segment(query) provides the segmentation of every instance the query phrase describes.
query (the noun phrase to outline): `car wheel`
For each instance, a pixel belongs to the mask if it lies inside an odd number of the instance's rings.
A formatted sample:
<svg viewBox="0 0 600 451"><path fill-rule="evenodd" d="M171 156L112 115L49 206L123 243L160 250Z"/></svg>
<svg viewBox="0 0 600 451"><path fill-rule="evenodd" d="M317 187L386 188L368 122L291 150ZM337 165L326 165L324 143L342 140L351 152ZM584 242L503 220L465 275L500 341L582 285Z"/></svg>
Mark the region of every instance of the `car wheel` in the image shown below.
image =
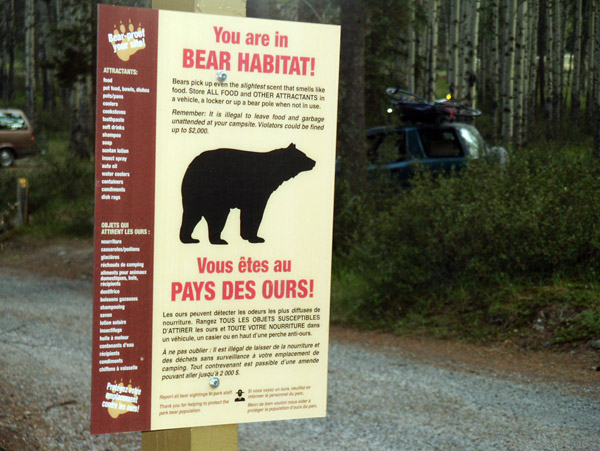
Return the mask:
<svg viewBox="0 0 600 451"><path fill-rule="evenodd" d="M6 149L0 149L0 166L5 168L13 165L15 161L15 157L13 152L9 149L4 148Z"/></svg>

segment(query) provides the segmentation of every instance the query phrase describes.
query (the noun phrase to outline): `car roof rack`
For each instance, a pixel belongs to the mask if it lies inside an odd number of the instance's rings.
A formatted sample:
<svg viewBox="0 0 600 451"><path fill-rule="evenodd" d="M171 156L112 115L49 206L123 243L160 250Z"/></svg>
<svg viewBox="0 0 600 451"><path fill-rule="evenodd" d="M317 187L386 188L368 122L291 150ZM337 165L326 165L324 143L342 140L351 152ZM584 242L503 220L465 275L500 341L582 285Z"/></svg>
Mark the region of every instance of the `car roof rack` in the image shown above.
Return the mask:
<svg viewBox="0 0 600 451"><path fill-rule="evenodd" d="M386 88L386 91L396 109L400 114L402 121L411 124L417 124L421 123L426 124L439 125L445 122L451 122L458 118L472 118L481 115L481 111L471 107L451 102L449 98L432 102L416 94L400 88L394 87Z"/></svg>

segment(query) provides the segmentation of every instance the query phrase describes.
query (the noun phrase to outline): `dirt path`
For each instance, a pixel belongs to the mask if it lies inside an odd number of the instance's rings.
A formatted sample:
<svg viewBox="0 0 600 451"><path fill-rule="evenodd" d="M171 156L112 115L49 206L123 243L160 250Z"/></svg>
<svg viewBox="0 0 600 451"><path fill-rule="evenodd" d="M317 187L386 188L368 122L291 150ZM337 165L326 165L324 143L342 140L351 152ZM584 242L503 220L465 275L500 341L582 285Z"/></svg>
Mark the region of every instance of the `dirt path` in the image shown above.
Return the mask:
<svg viewBox="0 0 600 451"><path fill-rule="evenodd" d="M599 364L598 354L588 350L574 352L524 351L507 344L487 347L450 341L396 337L386 334L356 331L333 327L331 331L328 417L319 419L240 425L239 436L241 450L294 449L413 449L417 448L466 449L596 449L600 438L600 373L592 369ZM4 249L0 259L0 450L58 449L91 450L139 450L140 433L95 437L89 436L89 391L90 382L92 249L89 242L50 243L33 248L25 241Z"/></svg>
<svg viewBox="0 0 600 451"><path fill-rule="evenodd" d="M450 340L441 340L429 338L399 337L384 333L370 332L359 332L342 328L332 327L332 337L344 342L361 344L370 347L376 347L381 351L394 354L398 348L411 359L445 368L468 372L474 374L503 377L519 381L549 383L600 394L600 354L588 348L580 348L569 350L559 349L527 350L510 343L494 344L486 346Z"/></svg>

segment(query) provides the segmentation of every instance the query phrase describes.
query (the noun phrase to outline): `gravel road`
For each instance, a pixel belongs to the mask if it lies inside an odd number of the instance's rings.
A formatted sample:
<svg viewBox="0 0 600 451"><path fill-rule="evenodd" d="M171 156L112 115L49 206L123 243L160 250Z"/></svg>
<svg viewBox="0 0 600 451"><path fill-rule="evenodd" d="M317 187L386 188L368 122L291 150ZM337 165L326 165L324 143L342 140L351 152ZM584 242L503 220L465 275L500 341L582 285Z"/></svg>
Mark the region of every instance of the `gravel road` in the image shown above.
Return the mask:
<svg viewBox="0 0 600 451"><path fill-rule="evenodd" d="M598 390L504 377L471 368L454 368L425 362L398 348L333 338L330 347L328 418L304 420L246 424L239 427L239 450L369 450L459 449L598 450L600 445L600 398ZM89 281L43 277L0 267L0 450L140 450L141 435L137 433L92 437L89 433L89 400L91 365L92 286Z"/></svg>

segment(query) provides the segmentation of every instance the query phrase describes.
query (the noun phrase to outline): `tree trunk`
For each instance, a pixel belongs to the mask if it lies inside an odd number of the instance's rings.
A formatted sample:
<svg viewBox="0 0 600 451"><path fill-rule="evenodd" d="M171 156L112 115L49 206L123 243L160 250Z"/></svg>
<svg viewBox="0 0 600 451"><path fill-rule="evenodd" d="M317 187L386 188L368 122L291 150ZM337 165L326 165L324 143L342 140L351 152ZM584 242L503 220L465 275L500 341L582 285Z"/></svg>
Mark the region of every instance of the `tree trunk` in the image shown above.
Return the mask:
<svg viewBox="0 0 600 451"><path fill-rule="evenodd" d="M500 78L500 17L499 0L492 0L490 7L491 9L492 43L490 47L491 53L491 73L492 105L493 137L495 142L497 142L500 130L501 101Z"/></svg>
<svg viewBox="0 0 600 451"><path fill-rule="evenodd" d="M600 59L596 58L594 61L594 85L595 89L594 98L594 128L593 126L594 134L594 155L600 160L600 88L597 87L600 82ZM597 32L600 27L600 8L597 4L594 13L596 32L594 35L594 40L593 45L595 49L594 51L595 55L600 55L600 33Z"/></svg>
<svg viewBox="0 0 600 451"><path fill-rule="evenodd" d="M453 97L458 98L460 97L459 88L459 62L460 30L460 14L461 0L456 0L451 3L451 25L450 27L451 31L450 35L452 40L450 64L449 65L449 91Z"/></svg>
<svg viewBox="0 0 600 451"><path fill-rule="evenodd" d="M526 67L527 29L527 9L528 5L527 0L522 0L518 6L517 15L517 32L516 47L515 66L514 105L514 133L516 145L521 147L524 142L525 97L526 81L525 71Z"/></svg>
<svg viewBox="0 0 600 451"><path fill-rule="evenodd" d="M556 128L560 124L561 116L561 103L563 87L563 56L564 40L562 34L562 30L561 23L564 19L561 13L561 2L558 0L553 0L553 20L552 24L553 30L553 44L552 73L553 84L552 99L552 122Z"/></svg>
<svg viewBox="0 0 600 451"><path fill-rule="evenodd" d="M341 4L341 23L342 27L341 40L340 85L340 99L338 137L338 153L341 163L341 178L349 183L349 188L353 194L359 194L363 191L366 172L365 78L364 74L365 70L364 59L366 23L366 10L363 0L344 0Z"/></svg>
<svg viewBox="0 0 600 451"><path fill-rule="evenodd" d="M42 53L42 59L45 64L42 74L43 86L43 110L54 109L56 105L54 70L48 66L54 56L51 36L50 32L51 28L51 13L50 15L51 6L49 0L48 2L40 2L41 9L40 12L40 23L39 27L41 38L40 40Z"/></svg>
<svg viewBox="0 0 600 451"><path fill-rule="evenodd" d="M408 40L409 44L408 49L408 62L407 67L408 71L406 81L407 79L407 89L411 92L415 92L416 86L415 82L416 68L417 39L416 28L416 11L415 13L416 6L414 1L408 1L408 12L409 16L408 23Z"/></svg>
<svg viewBox="0 0 600 451"><path fill-rule="evenodd" d="M8 103L7 94L7 72L8 50L7 46L8 44L6 39L0 39L0 98L2 101L2 106L6 108ZM8 33L8 8L7 4L0 4L0 36L6 36Z"/></svg>
<svg viewBox="0 0 600 451"><path fill-rule="evenodd" d="M479 34L478 36L481 4L481 0L473 0L472 7L469 17L469 28L467 34L467 46L465 50L466 56L465 66L466 70L465 78L466 92L465 100L471 107L475 107L477 96L477 69Z"/></svg>
<svg viewBox="0 0 600 451"><path fill-rule="evenodd" d="M546 118L550 124L554 124L554 113L553 108L554 104L555 82L556 84L554 67L555 57L555 49L556 47L554 41L556 38L554 24L554 2L558 0L548 0L546 7L546 23L547 45L547 54L545 64L549 69L545 71L547 81L545 110L546 114ZM550 132L552 128L550 127Z"/></svg>
<svg viewBox="0 0 600 451"><path fill-rule="evenodd" d="M417 32L416 43L415 90L419 94L424 94L426 90L427 82L426 76L424 74L427 67L426 60L427 62L427 48L428 34L421 32ZM422 5L420 0L416 4L417 8L416 12L417 18L422 11Z"/></svg>
<svg viewBox="0 0 600 451"><path fill-rule="evenodd" d="M504 105L502 119L502 132L503 140L510 145L513 145L514 133L514 93L515 71L515 49L517 0L509 0L507 6L505 13L505 31L506 35L505 42L505 49L503 61L503 82L504 90L503 99Z"/></svg>
<svg viewBox="0 0 600 451"><path fill-rule="evenodd" d="M538 45L537 54L538 58L537 63L537 90L539 94L539 103L545 114L547 98L546 91L546 77L545 64L544 62L547 56L547 37L546 2L539 2L538 25Z"/></svg>
<svg viewBox="0 0 600 451"><path fill-rule="evenodd" d="M524 126L527 132L529 128L529 119L534 117L536 112L536 106L537 66L538 34L538 29L539 23L538 19L539 15L539 2L535 0L530 3L530 18L529 23L530 27L529 36L529 50L528 89L526 109L526 117Z"/></svg>
<svg viewBox="0 0 600 451"><path fill-rule="evenodd" d="M571 117L574 122L577 122L580 116L581 98L582 85L581 87L582 59L583 21L582 10L583 12L583 4L582 0L576 0L575 9L575 42L573 63L572 72L573 72L572 79L571 108Z"/></svg>
<svg viewBox="0 0 600 451"><path fill-rule="evenodd" d="M15 35L16 31L15 16L15 7L14 0L7 0L8 10L8 34L7 38L8 52L7 93L8 102L12 101L15 95L14 82L14 69L15 53L16 39Z"/></svg>
<svg viewBox="0 0 600 451"><path fill-rule="evenodd" d="M65 29L71 26L73 21L73 16L75 12L72 7L70 7L65 3L71 0L54 0L54 10L53 14L55 19L56 27L59 30ZM59 97L60 107L65 111L69 111L71 103L71 89L59 84L58 88L59 90Z"/></svg>
<svg viewBox="0 0 600 451"><path fill-rule="evenodd" d="M91 150L92 155L94 151L94 143L96 116L96 112L95 103L97 95L96 89L97 83L95 65L92 65L92 69L87 77L88 97L89 101L86 106L88 111L88 118L89 118L87 134ZM98 0L90 0L91 31L93 37L97 35L97 25L98 19L97 15L98 11ZM92 38L90 51L92 55L97 55L97 40ZM144 6L145 1L140 1L140 6ZM152 6L149 3L147 7Z"/></svg>
<svg viewBox="0 0 600 451"><path fill-rule="evenodd" d="M438 41L439 17L439 0L429 0L429 12L428 21L430 37L427 55L428 55L427 73L428 81L427 83L426 98L435 99L437 91L437 63Z"/></svg>
<svg viewBox="0 0 600 451"><path fill-rule="evenodd" d="M263 18L270 18L270 5L268 1L262 0L248 0L246 4L246 17Z"/></svg>
<svg viewBox="0 0 600 451"><path fill-rule="evenodd" d="M90 129L93 125L90 113L91 107L88 96L89 92L86 85L90 82L87 76L81 75L75 82L70 90L70 102L71 119L70 148L72 153L81 158L88 158L90 155L89 137L91 136ZM71 17L71 26L80 25L90 13L88 10L87 3L72 3L73 14Z"/></svg>
<svg viewBox="0 0 600 451"><path fill-rule="evenodd" d="M35 42L35 4L34 0L25 0L24 20L25 42L24 56L25 62L25 83L26 105L26 112L35 130L36 118L36 87Z"/></svg>
<svg viewBox="0 0 600 451"><path fill-rule="evenodd" d="M458 57L457 92L456 98L462 101L466 95L466 87L465 76L467 68L466 60L467 50L467 44L469 28L468 23L469 13L472 9L472 5L473 0L461 0L459 20L459 34Z"/></svg>
<svg viewBox="0 0 600 451"><path fill-rule="evenodd" d="M597 63L596 58L596 47L594 38L597 32L598 26L595 19L598 8L597 1L588 1L588 11L586 17L590 18L589 22L587 44L587 61L586 66L589 72L594 72ZM596 91L596 79L593 77L587 77L586 98L586 122L592 122L595 118L595 100L594 95Z"/></svg>

